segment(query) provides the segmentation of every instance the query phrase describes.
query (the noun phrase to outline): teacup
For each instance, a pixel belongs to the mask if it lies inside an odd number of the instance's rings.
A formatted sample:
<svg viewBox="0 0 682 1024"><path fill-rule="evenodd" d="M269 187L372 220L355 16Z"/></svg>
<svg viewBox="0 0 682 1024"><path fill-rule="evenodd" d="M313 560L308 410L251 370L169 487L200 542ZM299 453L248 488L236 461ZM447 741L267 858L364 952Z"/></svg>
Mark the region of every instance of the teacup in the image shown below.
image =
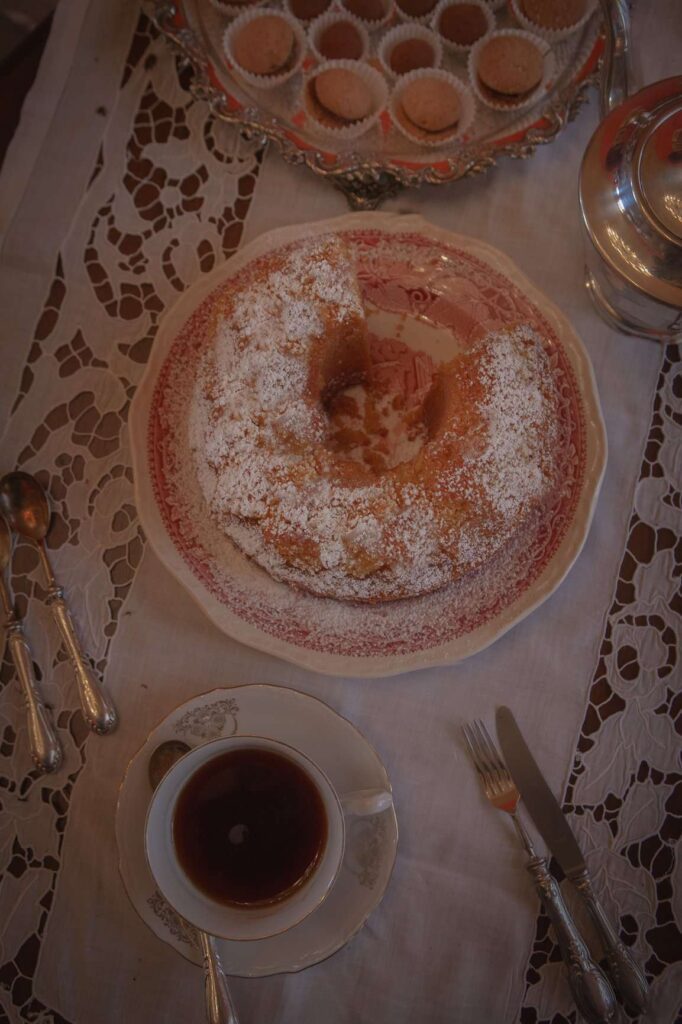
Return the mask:
<svg viewBox="0 0 682 1024"><path fill-rule="evenodd" d="M300 750L274 739L255 736L234 736L217 739L192 749L173 765L155 790L148 812L145 830L145 844L147 859L158 888L169 903L190 923L209 934L232 940L258 940L282 933L298 924L321 904L333 886L342 865L345 845L345 813L359 815L378 813L391 804L391 794L382 790L361 791L339 796L324 771ZM174 833L174 823L182 793L191 793L190 784L203 769L205 774L223 755L242 750L242 759L250 751L260 752L265 756L278 755L301 772L317 793L325 821L324 838L317 853L299 882L271 899L249 902L219 901L194 882L183 865Z"/></svg>

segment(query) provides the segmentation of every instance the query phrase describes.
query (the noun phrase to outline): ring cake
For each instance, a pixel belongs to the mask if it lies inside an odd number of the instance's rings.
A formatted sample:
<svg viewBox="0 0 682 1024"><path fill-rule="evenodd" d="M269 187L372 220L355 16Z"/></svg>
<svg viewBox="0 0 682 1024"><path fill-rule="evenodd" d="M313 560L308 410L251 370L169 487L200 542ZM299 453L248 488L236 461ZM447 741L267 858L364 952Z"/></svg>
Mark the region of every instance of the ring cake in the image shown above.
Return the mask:
<svg viewBox="0 0 682 1024"><path fill-rule="evenodd" d="M367 330L361 296L349 253L340 237L328 233L284 248L249 265L237 288L230 280L212 295L207 305L212 342L202 356L191 403L188 433L198 480L211 517L233 542L273 577L316 594L342 600L373 602L419 596L440 588L487 563L539 514L558 488L554 459L558 398L548 354L538 333L522 323L481 337L448 362L439 366L411 401L390 391L371 367L374 341Z"/></svg>

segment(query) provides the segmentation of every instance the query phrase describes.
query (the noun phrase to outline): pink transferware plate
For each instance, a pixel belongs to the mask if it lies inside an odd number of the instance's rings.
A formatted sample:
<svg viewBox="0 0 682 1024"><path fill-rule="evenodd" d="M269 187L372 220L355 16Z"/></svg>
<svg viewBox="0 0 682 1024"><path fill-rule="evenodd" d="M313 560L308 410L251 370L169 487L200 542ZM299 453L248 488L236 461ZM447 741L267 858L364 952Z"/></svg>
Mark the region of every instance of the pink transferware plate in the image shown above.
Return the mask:
<svg viewBox="0 0 682 1024"><path fill-rule="evenodd" d="M606 464L606 436L592 369L583 345L564 316L519 271L506 256L482 242L439 229L417 216L360 213L265 233L187 290L162 321L145 375L132 404L130 422L137 503L143 527L155 551L220 628L235 639L310 669L334 675L376 677L456 662L483 649L536 608L559 586L577 557L586 538ZM306 594L275 580L241 553L207 516L189 449L187 420L196 368L203 349L211 341L201 326L211 321L204 314L212 292L229 279L237 289L245 267L280 248L329 231L341 234L353 254L371 331L384 341L372 351L382 376L405 395L420 389L432 366L449 358L483 327L492 330L523 320L543 336L560 396L556 459L564 485L550 509L484 568L429 596L374 605L356 605Z"/></svg>

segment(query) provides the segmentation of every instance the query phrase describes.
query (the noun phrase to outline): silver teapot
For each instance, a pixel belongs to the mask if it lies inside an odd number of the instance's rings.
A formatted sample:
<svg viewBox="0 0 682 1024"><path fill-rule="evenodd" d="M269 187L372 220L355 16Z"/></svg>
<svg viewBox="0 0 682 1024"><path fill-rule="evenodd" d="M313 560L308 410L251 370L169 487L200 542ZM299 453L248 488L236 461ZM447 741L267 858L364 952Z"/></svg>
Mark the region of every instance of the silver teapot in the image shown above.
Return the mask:
<svg viewBox="0 0 682 1024"><path fill-rule="evenodd" d="M601 101L602 120L589 143L582 162L579 190L585 237L586 285L601 316L619 331L667 342L682 332L682 75L664 79L628 97L629 12L627 0L602 0L607 32ZM682 43L682 9L679 34Z"/></svg>

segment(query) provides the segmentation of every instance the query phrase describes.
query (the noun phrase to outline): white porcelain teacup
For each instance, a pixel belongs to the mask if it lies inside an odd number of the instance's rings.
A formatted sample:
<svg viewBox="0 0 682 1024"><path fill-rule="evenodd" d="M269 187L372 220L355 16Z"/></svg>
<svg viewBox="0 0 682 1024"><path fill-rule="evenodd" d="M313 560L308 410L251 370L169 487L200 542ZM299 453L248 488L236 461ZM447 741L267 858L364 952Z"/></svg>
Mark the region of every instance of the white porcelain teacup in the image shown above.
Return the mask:
<svg viewBox="0 0 682 1024"><path fill-rule="evenodd" d="M217 739L192 749L173 765L155 790L148 812L145 830L145 844L147 859L158 888L169 903L190 923L209 934L232 940L256 940L282 933L299 923L321 904L331 889L341 868L345 845L345 814L364 815L376 813L391 805L391 793L381 790L360 791L339 796L325 773L302 752L289 745L270 738L254 736L231 736ZM214 900L191 881L180 863L173 836L174 816L179 796L196 772L214 758L239 749L270 751L295 763L313 784L322 802L326 819L326 840L317 859L302 884L275 902L240 905Z"/></svg>

